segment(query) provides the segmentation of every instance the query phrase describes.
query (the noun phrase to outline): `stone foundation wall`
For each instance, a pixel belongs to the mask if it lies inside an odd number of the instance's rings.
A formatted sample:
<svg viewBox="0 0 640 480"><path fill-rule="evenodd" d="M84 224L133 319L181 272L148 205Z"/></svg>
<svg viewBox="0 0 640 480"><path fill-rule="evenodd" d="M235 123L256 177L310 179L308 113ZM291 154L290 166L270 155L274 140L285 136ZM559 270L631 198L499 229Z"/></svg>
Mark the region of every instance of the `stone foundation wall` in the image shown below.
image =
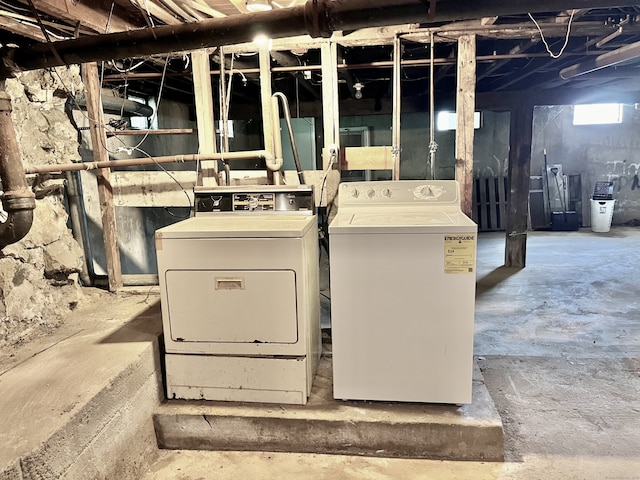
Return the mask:
<svg viewBox="0 0 640 480"><path fill-rule="evenodd" d="M41 175L28 178L36 195L36 206L33 225L29 233L22 241L4 248L0 255L0 347L23 343L36 336L42 335L63 323L65 314L77 306L83 295L77 283L77 275L82 269L83 253L67 226L68 217L64 204L64 176ZM22 159L25 166L34 165L69 163L80 159L78 151L78 134L65 112L67 92L79 92L83 89L78 66L58 68L54 71L38 71L26 72L6 81L6 89L12 100L13 110L12 116Z"/></svg>

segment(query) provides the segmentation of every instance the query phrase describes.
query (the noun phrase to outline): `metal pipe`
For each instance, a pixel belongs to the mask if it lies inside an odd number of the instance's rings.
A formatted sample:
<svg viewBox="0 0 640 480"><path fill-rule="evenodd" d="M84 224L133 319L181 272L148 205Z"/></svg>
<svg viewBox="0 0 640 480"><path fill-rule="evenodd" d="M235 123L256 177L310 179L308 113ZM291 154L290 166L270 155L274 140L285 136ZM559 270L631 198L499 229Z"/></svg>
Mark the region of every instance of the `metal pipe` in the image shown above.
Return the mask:
<svg viewBox="0 0 640 480"><path fill-rule="evenodd" d="M66 187L67 198L69 206L69 217L71 221L73 236L83 252L87 252L86 231L84 227L82 207L80 180L78 172L66 172ZM79 275L83 285L88 286L92 286L92 280L89 271L89 258L93 257L90 255L84 255L82 261L82 268Z"/></svg>
<svg viewBox="0 0 640 480"><path fill-rule="evenodd" d="M548 53L543 53L494 54L488 55L481 55L476 57L476 62L493 62L497 60L512 59L549 58ZM393 68L393 61L378 61L373 62L354 64L338 64L338 70L344 70L378 68ZM298 72L310 70L314 71L318 71L323 68L319 65L301 65L299 66L286 66L288 67L275 66L271 67L272 73L287 72ZM401 65L403 68L412 67L422 67L430 65L431 61L428 57L427 59L401 59ZM133 72L128 74L128 79L146 79L161 78L162 74L153 72L147 73L143 72L139 73ZM601 53L596 51L588 52L565 52L562 57L575 56L595 56ZM457 60L448 58L434 58L434 65L455 65ZM259 74L259 68L234 68L232 73L253 74ZM124 74L111 74L105 76L105 80L110 80L125 79ZM211 75L218 75L220 70L212 70ZM191 72L185 72L183 76L192 76Z"/></svg>
<svg viewBox="0 0 640 480"><path fill-rule="evenodd" d="M300 161L299 154L293 131L290 110L288 104L288 100L284 93L280 92L275 92L272 96L280 99L283 110L283 112L287 127L293 155L299 181L301 185L305 184ZM274 109L277 113L277 105L274 105Z"/></svg>
<svg viewBox="0 0 640 480"><path fill-rule="evenodd" d="M273 141L273 149L275 158L275 162L273 164L267 163L267 168L277 174L279 173L283 166L283 155L280 128L278 104L278 98L273 95L270 99L271 104L270 107ZM274 175L274 184L278 185L281 179L279 175Z"/></svg>
<svg viewBox="0 0 640 480"><path fill-rule="evenodd" d="M425 25L475 19L494 16L506 16L530 13L540 13L581 8L613 8L627 6L637 6L637 0L540 0L533 2L526 0L514 0L510 1L498 0L462 0L439 2L435 15L429 15L430 2L418 0L411 1L403 0L332 0L326 7L327 24L332 31L347 31L361 28L410 23L419 23Z"/></svg>
<svg viewBox="0 0 640 480"><path fill-rule="evenodd" d="M219 104L221 124L221 136L220 149L223 153L229 151L228 120L227 91L225 69L225 53L223 48L221 47L219 51L219 54L221 58L220 67L221 65L219 83ZM227 161L223 159L223 163L225 174L225 182L228 187L230 184L230 167ZM233 75L231 72L230 81L232 80Z"/></svg>
<svg viewBox="0 0 640 480"><path fill-rule="evenodd" d="M393 91L392 102L392 144L393 166L392 176L393 180L400 180L401 144L401 63L402 50L401 41L400 36L395 36L393 44L393 76L392 87Z"/></svg>
<svg viewBox="0 0 640 480"><path fill-rule="evenodd" d="M433 24L492 16L498 16L555 11L574 8L600 8L638 5L636 0L540 0L534 3L522 0L507 2L503 0L461 0L454 2L442 2L434 16L429 16L429 3L418 0L308 0L306 4L290 8L216 18L195 22L77 38L53 43L41 43L25 48L7 47L3 49L3 63L6 68L26 70L135 56L135 57L250 42L259 33L274 39L306 34L328 37L334 31L352 30L361 28L410 23Z"/></svg>
<svg viewBox="0 0 640 480"><path fill-rule="evenodd" d="M0 178L2 182L3 192L0 198L7 217L6 221L0 225L0 249L19 241L29 232L33 221L33 211L35 207L35 196L27 184L23 165L20 156L11 114L12 109L11 100L5 90L3 81L0 90Z"/></svg>
<svg viewBox="0 0 640 480"><path fill-rule="evenodd" d="M429 125L430 135L429 151L430 163L430 169L431 179L435 181L435 166L437 146L435 139L435 89L434 66L435 45L433 35L431 35L430 52L430 99L429 97L430 105Z"/></svg>
<svg viewBox="0 0 640 480"><path fill-rule="evenodd" d="M569 79L611 66L640 57L640 42L636 42L598 56L585 62L570 66L565 68L560 71L560 77L565 80Z"/></svg>
<svg viewBox="0 0 640 480"><path fill-rule="evenodd" d="M52 173L73 171L92 170L103 168L113 168L155 164L218 160L224 159L229 160L260 158L264 158L267 162L273 162L273 155L269 152L265 150L252 150L254 151L233 152L209 154L205 155L201 154L181 155L139 158L94 162L87 162L66 164L33 166L26 169L26 174Z"/></svg>
<svg viewBox="0 0 640 480"><path fill-rule="evenodd" d="M602 48L603 46L619 36L623 33L623 27L619 26L615 31L595 43L595 47L598 48Z"/></svg>

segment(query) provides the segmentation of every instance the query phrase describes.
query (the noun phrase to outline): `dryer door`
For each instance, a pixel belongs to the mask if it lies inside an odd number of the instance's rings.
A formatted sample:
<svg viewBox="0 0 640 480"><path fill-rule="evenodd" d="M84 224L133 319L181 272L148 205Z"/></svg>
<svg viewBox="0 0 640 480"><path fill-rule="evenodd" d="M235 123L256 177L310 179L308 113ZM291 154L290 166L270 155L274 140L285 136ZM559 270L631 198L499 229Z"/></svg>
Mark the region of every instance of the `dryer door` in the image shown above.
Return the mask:
<svg viewBox="0 0 640 480"><path fill-rule="evenodd" d="M168 270L165 275L171 340L182 342L247 343L278 343L289 344L296 343L298 339L295 271L289 270L242 270L234 271L212 270Z"/></svg>

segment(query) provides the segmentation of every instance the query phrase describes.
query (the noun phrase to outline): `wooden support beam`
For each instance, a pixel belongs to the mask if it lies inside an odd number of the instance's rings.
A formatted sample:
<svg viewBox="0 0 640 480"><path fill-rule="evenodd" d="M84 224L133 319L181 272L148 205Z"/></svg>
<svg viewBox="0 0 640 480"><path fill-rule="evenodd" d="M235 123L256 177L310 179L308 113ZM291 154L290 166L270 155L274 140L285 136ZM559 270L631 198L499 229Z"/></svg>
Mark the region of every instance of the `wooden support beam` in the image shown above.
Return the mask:
<svg viewBox="0 0 640 480"><path fill-rule="evenodd" d="M329 152L331 145L339 148L340 144L339 125L339 102L338 85L337 62L337 45L332 42L324 42L321 47L322 81L324 146L323 155L323 169L327 168L329 164Z"/></svg>
<svg viewBox="0 0 640 480"><path fill-rule="evenodd" d="M367 147L345 147L340 149L340 170L393 170L394 166L394 161L393 148L390 146L369 146Z"/></svg>
<svg viewBox="0 0 640 480"><path fill-rule="evenodd" d="M457 94L456 99L457 127L456 131L455 178L460 183L461 209L467 216L471 217L473 204L473 156L476 72L476 35L467 35L459 38L458 45Z"/></svg>
<svg viewBox="0 0 640 480"><path fill-rule="evenodd" d="M103 236L105 247L109 290L114 292L123 286L120 256L117 236L112 186L110 180L110 173L109 169L104 168L97 171L98 192L100 201ZM85 88L87 114L90 121L90 132L94 161L109 161L109 156L106 148L107 140L104 125L104 116L101 101L97 63L84 63L82 67L82 78Z"/></svg>
<svg viewBox="0 0 640 480"><path fill-rule="evenodd" d="M260 83L261 106L264 142L264 149L275 156L275 149L274 136L276 133L280 136L280 125L275 125L273 117L272 92L271 58L268 46L266 43L260 46L259 51ZM267 175L270 183L274 183L274 179L278 178L271 170L267 170ZM280 183L276 179L275 183Z"/></svg>
<svg viewBox="0 0 640 480"><path fill-rule="evenodd" d="M193 204L193 189L197 178L193 171L169 171L169 175L166 171L112 171L111 180L113 187L115 205L122 207L184 207L191 208ZM184 191L178 187L178 183L183 187Z"/></svg>
<svg viewBox="0 0 640 480"><path fill-rule="evenodd" d="M209 52L205 49L201 49L191 52L197 125L199 150L200 154L207 155L216 153L216 146L213 99L211 80ZM218 184L217 161L203 161L201 165L201 175L198 180L198 184L206 186L215 186Z"/></svg>
<svg viewBox="0 0 640 480"><path fill-rule="evenodd" d="M491 17L486 17L482 18L480 23L484 26L489 25L494 25L498 18L497 16L489 16Z"/></svg>
<svg viewBox="0 0 640 480"><path fill-rule="evenodd" d="M511 267L524 268L526 264L526 253L529 207L530 166L531 158L533 116L533 105L520 103L511 108L510 125L510 147L508 163L508 184L509 188L506 225L505 267Z"/></svg>

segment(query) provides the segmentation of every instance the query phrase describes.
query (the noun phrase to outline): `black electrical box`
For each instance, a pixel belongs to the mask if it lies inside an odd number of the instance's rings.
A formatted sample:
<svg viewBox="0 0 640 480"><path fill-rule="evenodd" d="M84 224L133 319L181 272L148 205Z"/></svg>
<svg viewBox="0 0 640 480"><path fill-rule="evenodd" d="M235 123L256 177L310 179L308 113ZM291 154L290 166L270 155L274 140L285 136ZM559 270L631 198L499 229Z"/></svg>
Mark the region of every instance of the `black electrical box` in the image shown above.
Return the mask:
<svg viewBox="0 0 640 480"><path fill-rule="evenodd" d="M576 231L579 229L578 218L577 212L573 211L566 212L552 212L551 225L551 229L555 231Z"/></svg>

